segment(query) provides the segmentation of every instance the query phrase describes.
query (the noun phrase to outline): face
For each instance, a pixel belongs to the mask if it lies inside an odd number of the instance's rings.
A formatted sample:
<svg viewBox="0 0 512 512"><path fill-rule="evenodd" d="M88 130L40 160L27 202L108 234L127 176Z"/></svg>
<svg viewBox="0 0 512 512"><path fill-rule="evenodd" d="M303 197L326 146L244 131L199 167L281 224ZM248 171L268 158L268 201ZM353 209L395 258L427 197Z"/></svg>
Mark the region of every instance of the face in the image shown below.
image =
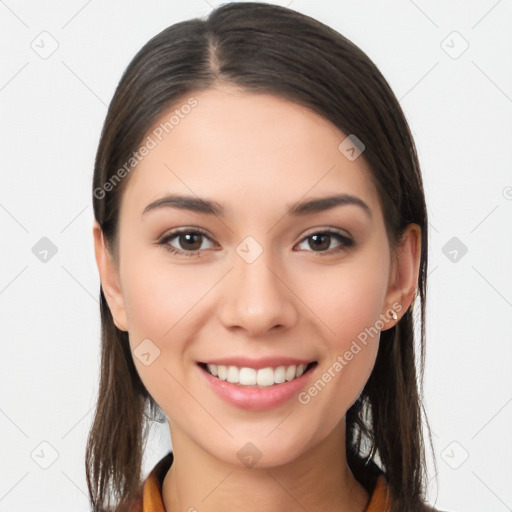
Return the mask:
<svg viewBox="0 0 512 512"><path fill-rule="evenodd" d="M332 435L343 422L347 410L359 396L373 368L379 344L379 332L396 324L389 311L402 309L394 282L388 241L378 197L363 156L350 161L337 147L348 136L318 114L278 97L224 88L191 93L198 103L164 136L153 128L148 134L156 143L132 173L122 196L119 230L119 265L114 270L118 291L101 278L117 326L128 331L136 368L143 382L169 419L173 443L186 442L224 462L240 466L244 449L260 454L262 467L287 463ZM169 196L185 196L193 200L211 201L220 210L210 213L170 200ZM352 198L327 207L294 209L297 204L338 195ZM179 104L160 117L154 128L166 122ZM209 374L203 363L218 364L209 368L217 377Z"/></svg>

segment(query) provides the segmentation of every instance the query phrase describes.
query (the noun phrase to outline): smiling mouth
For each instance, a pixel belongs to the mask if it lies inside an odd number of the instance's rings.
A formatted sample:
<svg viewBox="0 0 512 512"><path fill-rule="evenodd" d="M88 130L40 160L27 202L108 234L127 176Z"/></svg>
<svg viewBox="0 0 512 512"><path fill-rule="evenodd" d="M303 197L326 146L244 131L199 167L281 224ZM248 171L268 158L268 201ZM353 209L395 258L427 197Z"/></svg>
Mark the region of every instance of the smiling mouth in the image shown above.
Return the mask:
<svg viewBox="0 0 512 512"><path fill-rule="evenodd" d="M204 371L216 378L239 386L262 388L269 387L297 379L308 372L313 368L317 366L318 362L314 361L308 364L269 367L258 369L247 367L228 366L222 365L199 363L198 364Z"/></svg>

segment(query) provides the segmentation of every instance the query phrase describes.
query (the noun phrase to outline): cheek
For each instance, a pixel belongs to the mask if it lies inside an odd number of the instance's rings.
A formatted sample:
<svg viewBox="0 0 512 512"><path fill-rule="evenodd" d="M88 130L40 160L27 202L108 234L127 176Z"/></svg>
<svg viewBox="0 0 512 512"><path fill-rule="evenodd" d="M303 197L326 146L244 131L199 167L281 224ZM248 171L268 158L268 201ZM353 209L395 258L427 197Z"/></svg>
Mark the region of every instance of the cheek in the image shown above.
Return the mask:
<svg viewBox="0 0 512 512"><path fill-rule="evenodd" d="M183 366L188 360L188 349L201 326L199 314L202 300L219 279L211 271L202 275L190 265L171 265L165 261L165 255L155 254L144 254L143 250L132 247L125 247L122 273L123 293L129 326L129 339L135 365L141 379L148 391L166 411L186 405L189 398L173 377L182 381ZM139 358L137 354L149 352L152 362L147 365L143 358ZM172 407L164 402L172 395Z"/></svg>
<svg viewBox="0 0 512 512"><path fill-rule="evenodd" d="M361 387L369 376L373 367L379 344L380 332L384 326L380 316L383 308L387 280L383 271L375 261L373 267L366 267L359 273L355 270L347 284L348 291L344 292L338 303L341 308L335 320L334 329L339 335L335 344L335 353L331 355L338 360L340 355L344 366L342 372L346 374L347 383L353 384L356 388Z"/></svg>
<svg viewBox="0 0 512 512"><path fill-rule="evenodd" d="M372 372L379 347L380 331L383 326L380 320L387 284L386 263L373 258L372 261L363 261L361 265L348 265L325 277L318 276L314 293L309 289L308 296L311 300L311 308L317 316L316 324L323 327L328 355L322 370L317 379L302 398L302 403L316 402L319 412L325 420L323 427L328 430L338 423L340 411L347 411L360 394Z"/></svg>
<svg viewBox="0 0 512 512"><path fill-rule="evenodd" d="M205 292L197 281L189 278L186 272L157 265L151 259L135 258L125 260L123 294L125 298L126 312L129 324L129 338L135 366L144 385L150 394L164 411L180 410L189 405L189 397L178 383L182 381L181 368L186 353L189 336L190 321L194 306Z"/></svg>
<svg viewBox="0 0 512 512"><path fill-rule="evenodd" d="M327 340L332 350L345 351L348 343L368 328L375 326L382 310L387 289L387 276L385 263L379 262L374 257L372 261L363 260L360 264L341 266L335 273L331 267L330 272L324 272L313 279L308 280L308 286L302 288L301 296L305 298L304 302L310 307L319 323L324 325ZM310 285L315 282L315 286Z"/></svg>
<svg viewBox="0 0 512 512"><path fill-rule="evenodd" d="M189 320L194 309L208 290L208 279L198 279L197 274L191 267L181 268L175 265L166 265L151 258L144 259L140 258L132 261L127 259L123 279L126 284L123 291L130 332L140 337L154 339L160 343L171 339L180 326L181 320Z"/></svg>

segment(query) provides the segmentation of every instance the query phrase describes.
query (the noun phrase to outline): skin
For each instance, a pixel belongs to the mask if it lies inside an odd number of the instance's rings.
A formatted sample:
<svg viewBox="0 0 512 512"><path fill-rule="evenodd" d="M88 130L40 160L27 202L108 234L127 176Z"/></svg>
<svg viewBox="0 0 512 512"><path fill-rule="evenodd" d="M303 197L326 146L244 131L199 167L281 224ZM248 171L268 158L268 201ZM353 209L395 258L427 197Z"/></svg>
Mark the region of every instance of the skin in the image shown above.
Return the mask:
<svg viewBox="0 0 512 512"><path fill-rule="evenodd" d="M222 400L205 383L195 362L216 357L286 355L318 361L317 378L348 350L356 337L399 302L398 320L388 317L381 331L392 327L411 305L417 283L420 259L420 228L414 224L407 226L397 260L393 264L377 192L370 179L369 168L362 156L351 162L337 148L347 136L327 120L306 108L269 94L252 94L225 85L193 94L199 103L133 170L123 194L120 213L118 261L110 255L98 224L93 227L96 258L103 289L117 327L128 332L132 351L146 338L159 348L160 354L148 367L134 356L135 365L145 386L169 418L175 460L163 483L163 499L166 510L200 510L205 512L238 510L295 511L314 510L363 512L370 497L350 472L345 455L345 413L360 394L374 367L380 337L375 335L309 403L302 405L295 398L278 407L263 411L245 411ZM158 208L142 216L145 206L171 192L215 200L227 208L224 218L172 208ZM356 195L369 205L371 218L357 205L347 205L297 218L285 214L289 205L300 200L327 196L335 192ZM209 234L195 243L176 236L168 244L184 251L200 248L200 258L171 254L156 241L176 228L201 228ZM318 250L309 236L332 227L355 241L354 247L346 247L333 236ZM235 251L246 236L253 236L264 252L250 264ZM262 455L256 466L246 467L236 454L248 441L254 444ZM168 119L175 106L161 116L154 126Z"/></svg>

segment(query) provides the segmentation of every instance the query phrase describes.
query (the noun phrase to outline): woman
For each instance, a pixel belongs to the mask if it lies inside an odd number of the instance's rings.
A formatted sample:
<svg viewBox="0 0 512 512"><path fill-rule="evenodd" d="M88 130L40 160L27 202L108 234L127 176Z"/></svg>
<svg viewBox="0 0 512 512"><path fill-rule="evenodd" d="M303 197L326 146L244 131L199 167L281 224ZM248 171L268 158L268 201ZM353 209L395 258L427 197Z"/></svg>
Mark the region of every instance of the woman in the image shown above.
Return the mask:
<svg viewBox="0 0 512 512"><path fill-rule="evenodd" d="M89 491L94 510L281 510L408 511L433 510L424 503L426 469L422 429L422 410L415 363L414 304L421 314L420 345L421 382L423 373L427 256L427 214L419 165L410 130L392 90L370 59L346 38L316 20L286 8L260 3L229 3L214 10L206 20L195 19L170 26L148 42L128 65L111 102L98 148L93 183L95 253L101 280L102 360L98 404L87 447L86 466ZM142 459L148 424L160 412L159 421L169 420L173 449L141 483Z"/></svg>

